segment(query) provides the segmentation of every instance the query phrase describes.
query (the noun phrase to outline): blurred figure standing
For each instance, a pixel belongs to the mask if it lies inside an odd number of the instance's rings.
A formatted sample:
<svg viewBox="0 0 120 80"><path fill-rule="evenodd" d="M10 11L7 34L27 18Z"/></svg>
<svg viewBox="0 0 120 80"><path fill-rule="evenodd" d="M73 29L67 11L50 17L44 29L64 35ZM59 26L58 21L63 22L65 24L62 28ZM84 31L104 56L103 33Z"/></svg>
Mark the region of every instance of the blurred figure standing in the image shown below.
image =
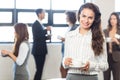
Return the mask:
<svg viewBox="0 0 120 80"><path fill-rule="evenodd" d="M52 37L49 35L46 36L48 30L49 32L51 29L51 27L50 26L46 27L46 30L45 28L42 22L42 21L45 17L45 10L43 9L37 9L36 12L36 14L38 18L33 24L32 27L33 38L33 42L32 53L34 57L36 65L36 72L34 78L34 80L41 80L43 70L44 66L45 58L46 58L47 50L46 40L50 39Z"/></svg>
<svg viewBox="0 0 120 80"><path fill-rule="evenodd" d="M120 22L119 15L117 13L113 12L113 14L112 12L108 21L108 25L107 29L104 30L105 35L107 44L107 49L108 57L109 69L108 70L104 72L104 80L111 80L111 71L113 75L113 80L120 80Z"/></svg>
<svg viewBox="0 0 120 80"><path fill-rule="evenodd" d="M75 30L77 28L76 21L76 12L72 11L67 11L65 12L66 16L66 20L68 27L67 32L66 33L70 31ZM67 69L64 69L62 65L61 65L60 69L62 78L66 78L67 73ZM62 51L62 58L64 55L64 44L65 38L63 37L58 38L62 41L62 48L61 53Z"/></svg>
<svg viewBox="0 0 120 80"><path fill-rule="evenodd" d="M14 26L15 32L15 40L13 50L12 52L5 50L3 50L1 51L2 55L7 56L5 57L10 57L14 62L14 72L13 70L14 74L14 80L29 80L29 74L27 66L27 64L30 52L30 46L28 41L29 37L27 26L26 24L22 23L18 23Z"/></svg>

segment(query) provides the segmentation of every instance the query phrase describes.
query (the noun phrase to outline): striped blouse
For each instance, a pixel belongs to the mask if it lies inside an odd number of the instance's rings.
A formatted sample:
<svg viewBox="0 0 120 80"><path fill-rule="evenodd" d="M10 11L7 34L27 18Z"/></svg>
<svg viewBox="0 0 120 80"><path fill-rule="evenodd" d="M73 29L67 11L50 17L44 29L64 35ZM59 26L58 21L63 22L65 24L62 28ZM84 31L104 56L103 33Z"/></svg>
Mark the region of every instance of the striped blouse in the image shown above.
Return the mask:
<svg viewBox="0 0 120 80"><path fill-rule="evenodd" d="M69 68L68 74L69 73L81 74L85 74L92 75L97 74L101 71L105 71L108 67L107 57L106 44L104 41L103 48L103 54L99 55L100 56L95 56L93 50L91 46L92 34L91 30L90 30L84 35L80 34L79 31L79 27L75 30L67 33L65 39L66 39L65 42L65 54L63 60L63 64L64 68ZM72 68L70 66L66 66L64 65L64 61L66 57L69 57L73 59L78 59L81 63L85 64L88 60L90 64L89 71L85 71L81 70L80 69L76 67Z"/></svg>

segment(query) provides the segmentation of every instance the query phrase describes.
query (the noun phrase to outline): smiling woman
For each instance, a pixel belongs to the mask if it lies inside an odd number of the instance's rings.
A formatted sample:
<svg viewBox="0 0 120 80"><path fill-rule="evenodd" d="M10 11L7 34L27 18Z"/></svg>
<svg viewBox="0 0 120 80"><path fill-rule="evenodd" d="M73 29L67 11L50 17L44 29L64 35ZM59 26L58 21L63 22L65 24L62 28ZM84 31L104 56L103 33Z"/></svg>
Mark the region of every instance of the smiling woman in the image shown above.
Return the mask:
<svg viewBox="0 0 120 80"><path fill-rule="evenodd" d="M78 20L80 24L80 26L75 30L67 33L65 39L65 51L63 61L63 66L68 69L68 72L66 80L80 80L78 79L85 80L98 80L98 75L100 71L104 71L107 70L108 67L107 58L106 46L101 29L101 14L98 6L92 3L85 3L79 8L78 13ZM74 66L74 63L77 65L77 66ZM73 66L71 66L72 64ZM76 59L78 60L75 60Z"/></svg>

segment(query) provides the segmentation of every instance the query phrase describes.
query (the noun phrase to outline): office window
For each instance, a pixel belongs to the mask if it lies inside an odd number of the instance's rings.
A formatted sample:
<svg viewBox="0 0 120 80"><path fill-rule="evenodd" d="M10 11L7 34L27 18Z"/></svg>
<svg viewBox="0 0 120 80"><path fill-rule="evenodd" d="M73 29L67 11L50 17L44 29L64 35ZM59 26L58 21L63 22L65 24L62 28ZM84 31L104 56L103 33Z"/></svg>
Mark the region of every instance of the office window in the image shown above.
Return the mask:
<svg viewBox="0 0 120 80"><path fill-rule="evenodd" d="M66 17L65 13L54 13L53 16L53 24L66 24Z"/></svg>
<svg viewBox="0 0 120 80"><path fill-rule="evenodd" d="M50 9L50 0L16 0L16 8L19 9L35 9L39 8ZM10 1L11 1L12 0L10 0Z"/></svg>
<svg viewBox="0 0 120 80"><path fill-rule="evenodd" d="M54 13L53 16L53 24L67 24L66 21L66 15L63 11L63 13ZM77 20L76 23L77 24L79 24Z"/></svg>
<svg viewBox="0 0 120 80"><path fill-rule="evenodd" d="M67 28L69 27L61 27L63 28L59 27L52 27L52 32L51 30L52 34L52 37L51 42L58 42L62 41L57 38L59 36L65 37L65 33L67 32Z"/></svg>
<svg viewBox="0 0 120 80"><path fill-rule="evenodd" d="M14 0L1 0L0 3L0 8L14 8Z"/></svg>
<svg viewBox="0 0 120 80"><path fill-rule="evenodd" d="M82 3L83 5L84 1L85 0L52 0L52 9L55 10L78 10Z"/></svg>
<svg viewBox="0 0 120 80"><path fill-rule="evenodd" d="M0 42L13 42L14 40L14 30L13 26L2 26L4 27L0 27Z"/></svg>
<svg viewBox="0 0 120 80"><path fill-rule="evenodd" d="M32 30L32 27L30 26L28 26L29 37L29 41L32 42L33 42Z"/></svg>
<svg viewBox="0 0 120 80"><path fill-rule="evenodd" d="M0 23L12 23L12 12L0 12Z"/></svg>
<svg viewBox="0 0 120 80"><path fill-rule="evenodd" d="M19 12L18 15L18 22L31 23L33 23L37 18L37 14L36 16L35 12ZM44 21L43 19L43 23L48 23L48 13L45 13L45 16L46 14Z"/></svg>
<svg viewBox="0 0 120 80"><path fill-rule="evenodd" d="M85 2L94 2L94 0L85 0Z"/></svg>
<svg viewBox="0 0 120 80"><path fill-rule="evenodd" d="M0 42L14 42L14 26L2 26L4 27L0 27L0 34L1 32L0 37ZM32 42L33 40L32 41L33 36L32 38L32 32L31 27L28 26L29 36L29 41Z"/></svg>
<svg viewBox="0 0 120 80"><path fill-rule="evenodd" d="M115 0L115 10L116 12L120 12L120 5L119 7L120 3L120 0Z"/></svg>
<svg viewBox="0 0 120 80"><path fill-rule="evenodd" d="M67 27L66 22L66 18L65 11L68 10L72 10L76 11L80 8L81 4L84 4L85 0L4 0L0 1L0 38L0 42L13 42L14 40L14 29L13 27L15 23L24 23L29 24L29 26L37 19L37 17L34 10L36 10L38 8L42 8L46 10L45 19L43 21L46 27L48 25L53 26L52 29L51 34L52 32L52 39L49 41L54 42L61 42L57 38L58 35L62 35L61 36L65 34ZM31 27L29 27L28 28L30 36L30 42L32 42L32 32ZM86 0L89 1L93 1L91 0ZM4 38L3 36L4 33ZM48 40L47 42L49 42ZM78 25L78 22L77 23Z"/></svg>

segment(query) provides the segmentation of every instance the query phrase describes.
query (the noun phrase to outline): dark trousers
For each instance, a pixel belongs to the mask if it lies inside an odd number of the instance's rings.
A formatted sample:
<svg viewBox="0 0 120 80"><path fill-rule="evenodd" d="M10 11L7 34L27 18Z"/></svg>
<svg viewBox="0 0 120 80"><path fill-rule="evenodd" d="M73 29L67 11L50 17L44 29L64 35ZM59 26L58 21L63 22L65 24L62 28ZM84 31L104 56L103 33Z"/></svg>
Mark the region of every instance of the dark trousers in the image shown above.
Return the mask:
<svg viewBox="0 0 120 80"><path fill-rule="evenodd" d="M108 70L104 72L104 80L111 80L111 71L113 75L113 80L120 80L120 62L119 61L117 62L114 61L112 57L112 54L108 54L108 58L109 68Z"/></svg>
<svg viewBox="0 0 120 80"><path fill-rule="evenodd" d="M44 67L45 59L46 55L33 55L35 60L36 66L36 72L34 78L34 80L41 80L42 76L43 69Z"/></svg>

